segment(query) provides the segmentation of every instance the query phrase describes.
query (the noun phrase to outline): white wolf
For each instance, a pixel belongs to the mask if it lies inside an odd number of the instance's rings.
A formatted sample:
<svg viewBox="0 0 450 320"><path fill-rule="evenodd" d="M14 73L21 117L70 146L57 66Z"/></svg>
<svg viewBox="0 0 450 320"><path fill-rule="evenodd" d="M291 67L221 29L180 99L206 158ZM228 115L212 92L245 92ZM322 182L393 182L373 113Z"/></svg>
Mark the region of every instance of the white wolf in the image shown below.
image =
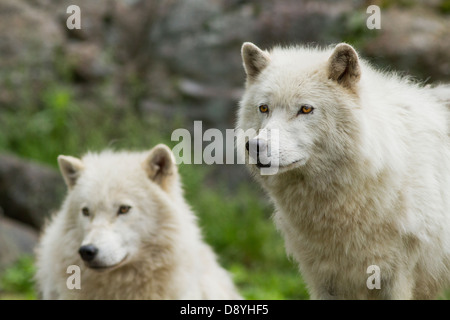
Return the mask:
<svg viewBox="0 0 450 320"><path fill-rule="evenodd" d="M43 233L37 252L37 282L44 299L240 299L239 295L228 273L220 267L211 248L203 241L193 213L183 197L180 179L172 152L164 145L159 145L148 152L119 152L105 151L99 154L89 153L80 159L68 156L58 156L60 169L69 190L61 209L54 217ZM69 275L66 270L72 265L80 266L80 289L70 288L66 285Z"/></svg>
<svg viewBox="0 0 450 320"><path fill-rule="evenodd" d="M274 175L260 175L259 170L267 160L271 142L259 136L247 138L238 135L238 149L247 142L247 147L256 149L250 156L258 159L258 164L248 166L271 197L276 209L274 220L284 237L287 252L294 257L314 299L408 299L435 298L450 280L450 114L444 102L448 86L434 91L393 74L381 73L362 60L351 46L343 43L328 49L305 47L274 48L270 51L261 50L252 43L244 43L241 54L247 77L246 90L240 103L237 127L239 132L250 130L278 131L279 141L278 173ZM371 264L379 267L380 290L367 285L370 275L366 272Z"/></svg>

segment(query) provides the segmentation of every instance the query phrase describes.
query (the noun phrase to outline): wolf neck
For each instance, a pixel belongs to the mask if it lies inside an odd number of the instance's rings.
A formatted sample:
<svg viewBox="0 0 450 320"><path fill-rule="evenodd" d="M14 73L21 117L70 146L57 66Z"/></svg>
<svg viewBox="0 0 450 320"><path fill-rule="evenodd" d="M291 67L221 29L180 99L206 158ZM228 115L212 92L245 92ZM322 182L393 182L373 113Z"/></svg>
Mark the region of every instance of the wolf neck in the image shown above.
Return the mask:
<svg viewBox="0 0 450 320"><path fill-rule="evenodd" d="M399 183L396 179L397 175L387 168L375 172L368 169L369 164L362 161L356 162L348 158L339 166L334 166L329 169L325 169L319 172L311 173L299 171L295 172L289 172L263 178L263 184L273 200L278 211L290 217L300 223L314 222L318 219L333 220L338 215L345 215L350 219L360 219L365 220L364 216L371 214L373 219L376 215L382 220L387 214L384 209L375 204L390 204L398 199L399 191L391 187ZM368 197L368 195L376 195L377 199ZM385 189L387 184L391 186L390 190ZM384 201L379 201L380 196ZM377 188L377 192L372 191ZM329 227L334 227L332 223Z"/></svg>
<svg viewBox="0 0 450 320"><path fill-rule="evenodd" d="M167 298L167 290L163 285L165 279L170 277L171 270L161 268L149 273L144 265L134 264L129 266L125 266L116 272L116 270L112 271L107 274L99 274L98 272L89 270L82 270L82 292L80 292L82 299L98 299L100 296L103 299L141 299L144 297L147 299L163 299ZM110 288L111 283L116 283L122 290L111 291ZM131 291L129 288L133 288ZM76 295L78 292L74 292Z"/></svg>

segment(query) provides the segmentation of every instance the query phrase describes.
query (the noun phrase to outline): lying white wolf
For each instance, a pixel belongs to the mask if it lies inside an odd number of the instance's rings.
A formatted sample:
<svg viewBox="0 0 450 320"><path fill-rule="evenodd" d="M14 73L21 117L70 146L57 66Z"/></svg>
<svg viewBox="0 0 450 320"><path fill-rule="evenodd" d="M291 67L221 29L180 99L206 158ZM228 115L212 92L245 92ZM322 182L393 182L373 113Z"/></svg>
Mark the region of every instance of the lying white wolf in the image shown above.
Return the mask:
<svg viewBox="0 0 450 320"><path fill-rule="evenodd" d="M172 152L164 145L158 145L149 152L138 153L105 151L99 154L90 153L80 159L68 156L58 156L59 166L69 191L60 211L56 214L43 233L37 252L37 282L44 299L240 299L228 273L220 267L212 250L202 239L193 213L183 198L180 179ZM74 265L80 267L80 289L67 287L68 267Z"/></svg>
<svg viewBox="0 0 450 320"><path fill-rule="evenodd" d="M287 252L294 257L314 299L408 299L435 298L450 280L450 112L445 106L444 98L436 98L431 89L422 87L396 75L378 72L358 56L350 45L340 44L333 48L324 50L308 47L275 48L265 52L251 43L243 43L242 56L247 77L245 93L241 101L238 116L238 148L247 143L252 158L256 158L256 164L248 166L270 196L276 208L274 220L284 236ZM271 141L260 136L246 137L241 133L250 130L277 131L279 139L279 158L272 161L277 165L277 173L273 175L261 175L259 171L267 162ZM380 290L367 284L372 264L379 270Z"/></svg>

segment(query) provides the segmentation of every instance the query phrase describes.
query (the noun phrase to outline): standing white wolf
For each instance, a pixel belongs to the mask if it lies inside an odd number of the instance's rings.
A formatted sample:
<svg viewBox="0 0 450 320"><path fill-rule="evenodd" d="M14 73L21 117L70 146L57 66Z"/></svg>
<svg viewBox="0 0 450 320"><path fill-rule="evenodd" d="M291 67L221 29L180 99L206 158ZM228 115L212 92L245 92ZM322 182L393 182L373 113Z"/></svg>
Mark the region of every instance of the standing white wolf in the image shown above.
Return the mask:
<svg viewBox="0 0 450 320"><path fill-rule="evenodd" d="M287 252L294 257L314 299L408 299L435 298L450 280L450 113L441 97L437 99L429 88L422 87L396 75L378 72L358 56L350 45L340 44L333 48L323 50L310 47L275 48L270 51L263 51L251 43L244 43L242 50L243 63L247 75L246 90L240 104L238 116L238 149L246 144L257 164L248 166L270 196L276 208L274 220L284 237ZM279 159L273 162L279 167L276 175L261 175L259 171L267 161L271 142L260 135L245 137L243 133L250 130L277 131L279 139ZM369 289L367 285L371 265L379 266L381 289Z"/></svg>
<svg viewBox="0 0 450 320"><path fill-rule="evenodd" d="M44 299L240 299L228 273L220 267L212 250L202 239L193 213L183 198L180 180L172 152L164 145L158 145L149 152L138 153L105 151L99 154L90 153L80 159L68 156L58 156L59 166L69 191L60 211L56 214L44 231L37 252L37 282ZM70 265L80 266L80 289L68 287L66 283L70 275L66 271Z"/></svg>

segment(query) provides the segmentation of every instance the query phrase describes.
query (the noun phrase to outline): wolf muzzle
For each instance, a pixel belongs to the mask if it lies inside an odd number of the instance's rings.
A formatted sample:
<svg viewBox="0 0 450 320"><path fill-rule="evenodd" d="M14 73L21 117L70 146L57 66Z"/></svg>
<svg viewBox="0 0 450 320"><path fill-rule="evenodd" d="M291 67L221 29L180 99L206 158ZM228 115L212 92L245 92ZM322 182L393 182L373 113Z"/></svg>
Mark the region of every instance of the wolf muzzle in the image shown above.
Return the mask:
<svg viewBox="0 0 450 320"><path fill-rule="evenodd" d="M249 153L249 155L257 161L256 166L259 168L266 168L271 167L271 165L270 161L267 163L262 163L260 159L261 159L260 154L265 153L267 153L268 145L266 140L260 139L250 139L250 140L246 142L246 149Z"/></svg>

